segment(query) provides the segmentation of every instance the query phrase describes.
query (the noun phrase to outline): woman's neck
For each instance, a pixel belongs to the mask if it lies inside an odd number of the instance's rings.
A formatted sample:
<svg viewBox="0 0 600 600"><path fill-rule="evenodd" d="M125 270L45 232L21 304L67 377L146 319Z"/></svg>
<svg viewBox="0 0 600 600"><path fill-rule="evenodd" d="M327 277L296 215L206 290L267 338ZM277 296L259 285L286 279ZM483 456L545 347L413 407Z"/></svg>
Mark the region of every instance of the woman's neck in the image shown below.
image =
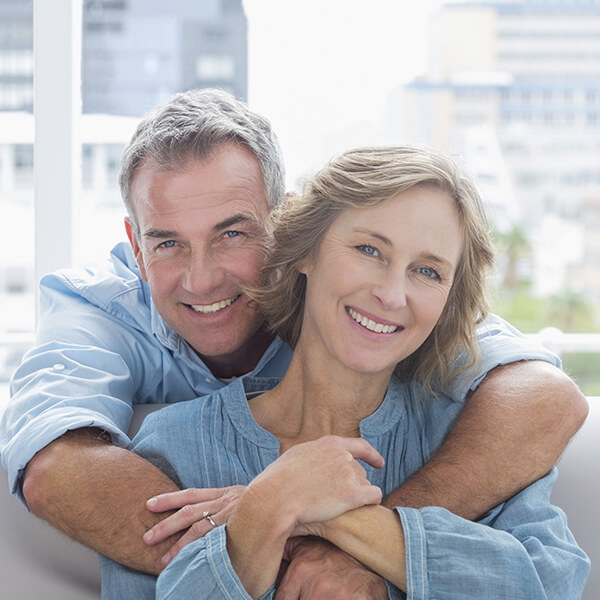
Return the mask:
<svg viewBox="0 0 600 600"><path fill-rule="evenodd" d="M392 373L365 374L350 370L332 360L328 360L313 351L309 353L297 347L283 380L272 390L252 400L250 407L257 422L280 440L283 451L294 444L329 435L352 437L358 436L360 422L375 411L382 402Z"/></svg>

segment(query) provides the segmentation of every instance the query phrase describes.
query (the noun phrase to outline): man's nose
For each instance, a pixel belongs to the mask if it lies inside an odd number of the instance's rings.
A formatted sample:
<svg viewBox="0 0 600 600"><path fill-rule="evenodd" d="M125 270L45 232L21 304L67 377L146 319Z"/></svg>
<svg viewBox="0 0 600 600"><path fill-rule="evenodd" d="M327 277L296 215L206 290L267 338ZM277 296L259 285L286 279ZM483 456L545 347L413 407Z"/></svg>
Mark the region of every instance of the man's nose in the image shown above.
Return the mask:
<svg viewBox="0 0 600 600"><path fill-rule="evenodd" d="M199 253L197 252L190 255L182 278L182 286L186 291L195 295L204 295L216 289L224 280L224 270L220 262L213 257L208 253Z"/></svg>

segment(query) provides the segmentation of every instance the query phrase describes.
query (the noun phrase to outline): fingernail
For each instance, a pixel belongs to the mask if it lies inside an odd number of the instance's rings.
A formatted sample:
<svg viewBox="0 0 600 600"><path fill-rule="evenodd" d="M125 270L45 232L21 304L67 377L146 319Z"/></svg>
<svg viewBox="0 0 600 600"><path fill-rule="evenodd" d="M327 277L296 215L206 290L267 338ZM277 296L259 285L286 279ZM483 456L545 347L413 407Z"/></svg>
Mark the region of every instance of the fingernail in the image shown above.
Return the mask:
<svg viewBox="0 0 600 600"><path fill-rule="evenodd" d="M157 499L156 497L152 497L154 498L150 498L147 502L147 506L149 507L152 507L156 505L157 503Z"/></svg>
<svg viewBox="0 0 600 600"><path fill-rule="evenodd" d="M144 534L143 539L145 542L149 542L153 539L154 535L153 531L151 530L149 530Z"/></svg>

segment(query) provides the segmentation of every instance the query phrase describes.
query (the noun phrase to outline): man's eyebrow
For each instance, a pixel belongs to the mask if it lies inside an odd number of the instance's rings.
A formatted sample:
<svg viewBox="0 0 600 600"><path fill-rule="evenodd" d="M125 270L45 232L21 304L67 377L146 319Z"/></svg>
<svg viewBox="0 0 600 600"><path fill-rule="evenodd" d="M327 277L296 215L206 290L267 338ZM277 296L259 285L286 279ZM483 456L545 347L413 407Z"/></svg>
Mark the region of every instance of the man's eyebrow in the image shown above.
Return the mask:
<svg viewBox="0 0 600 600"><path fill-rule="evenodd" d="M216 231L220 231L228 228L238 223L249 222L256 224L258 224L258 220L250 215L244 214L239 214L230 217L214 225L213 229ZM179 234L175 231L152 228L143 233L143 237L157 239L178 238Z"/></svg>
<svg viewBox="0 0 600 600"><path fill-rule="evenodd" d="M216 231L220 231L228 228L239 223L250 222L254 224L258 224L258 220L254 217L247 214L238 214L230 217L216 224L213 228Z"/></svg>
<svg viewBox="0 0 600 600"><path fill-rule="evenodd" d="M162 239L169 238L177 238L178 234L175 231L156 229L152 228L143 233L144 238Z"/></svg>

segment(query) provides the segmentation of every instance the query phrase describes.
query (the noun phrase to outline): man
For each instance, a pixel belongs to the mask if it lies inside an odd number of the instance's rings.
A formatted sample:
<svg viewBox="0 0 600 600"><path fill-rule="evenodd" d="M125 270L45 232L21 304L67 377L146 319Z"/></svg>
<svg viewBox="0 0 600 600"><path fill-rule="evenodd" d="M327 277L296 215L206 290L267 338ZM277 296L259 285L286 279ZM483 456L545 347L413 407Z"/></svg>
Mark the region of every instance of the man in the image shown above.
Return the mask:
<svg viewBox="0 0 600 600"><path fill-rule="evenodd" d="M61 272L42 280L41 317L35 348L26 354L11 383L12 398L0 426L0 449L12 490L36 514L75 539L126 565L157 574L181 544L173 546L175 538L162 541L161 531L172 533L173 526L158 525L150 546L141 537L160 517L148 511L144 502L159 493L177 491L177 486L153 466L125 449L132 404L172 402L190 399L214 391L235 377L282 375L289 359L290 349L272 336L259 313L243 292L244 284L258 284L265 241L264 219L284 195L284 176L279 147L267 121L225 93L209 90L178 94L142 121L124 154L120 182L128 214L125 225L131 247L117 245L107 269ZM392 504L410 506L441 505L467 518L475 518L548 471L587 414L587 404L573 383L547 362L554 358L525 340L499 319L491 318L480 332L481 362L476 373L456 378L451 393L460 402L470 397L457 424L436 457L392 496ZM184 542L204 534L211 522L201 518L206 511L217 524L225 521L237 490L189 491L175 506L189 506L175 516L176 528L185 529ZM297 546L281 586L291 594L321 581L322 567L313 568L323 552L337 565L346 560L323 546ZM359 587L370 574L359 575L355 586L356 569L351 566L350 587ZM305 577L306 560L295 567L294 556L301 555L313 565ZM323 585L340 586L333 576Z"/></svg>

